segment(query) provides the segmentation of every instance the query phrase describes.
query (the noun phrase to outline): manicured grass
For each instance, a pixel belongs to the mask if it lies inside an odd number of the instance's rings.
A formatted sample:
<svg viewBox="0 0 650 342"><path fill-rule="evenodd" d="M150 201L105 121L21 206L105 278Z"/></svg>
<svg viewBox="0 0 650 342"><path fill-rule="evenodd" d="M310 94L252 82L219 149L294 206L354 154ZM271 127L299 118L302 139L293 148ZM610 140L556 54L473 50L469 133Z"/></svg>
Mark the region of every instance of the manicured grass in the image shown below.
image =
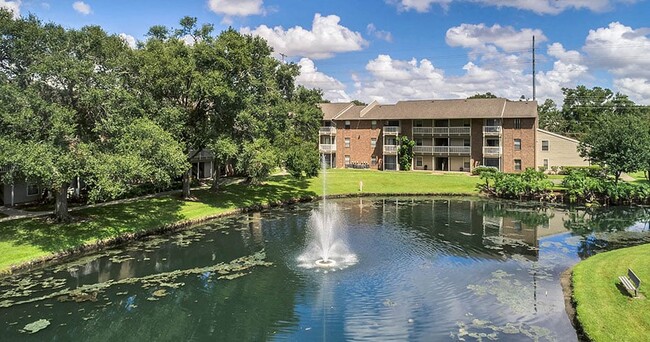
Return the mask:
<svg viewBox="0 0 650 342"><path fill-rule="evenodd" d="M647 341L650 330L650 293L649 289L650 277L650 265L648 261L650 254L650 244L621 249L596 255L579 263L573 270L573 295L577 305L577 316L587 335L592 341ZM627 268L632 268L642 281L640 289L641 299L632 299L619 282L618 277L627 274Z"/></svg>
<svg viewBox="0 0 650 342"><path fill-rule="evenodd" d="M646 183L650 184L650 181L647 180L643 171L639 171L637 172L636 172L628 174L630 176L635 179L634 183Z"/></svg>
<svg viewBox="0 0 650 342"><path fill-rule="evenodd" d="M322 177L305 180L297 180L287 176L273 176L264 185L256 186L234 184L224 187L217 195L206 190L194 191L197 201L182 201L176 196L159 197L101 207L89 208L73 212L74 216L84 220L68 224L52 224L41 218L17 220L0 223L0 273L7 271L10 266L72 248L125 234L155 229L164 225L227 212L238 208L306 196L317 196L322 194ZM476 185L479 181L479 177L471 177L465 174L453 174L435 175L423 172L383 172L367 170L329 170L327 174L328 194L355 194L359 192L359 181L363 181L363 193L414 193L477 194Z"/></svg>

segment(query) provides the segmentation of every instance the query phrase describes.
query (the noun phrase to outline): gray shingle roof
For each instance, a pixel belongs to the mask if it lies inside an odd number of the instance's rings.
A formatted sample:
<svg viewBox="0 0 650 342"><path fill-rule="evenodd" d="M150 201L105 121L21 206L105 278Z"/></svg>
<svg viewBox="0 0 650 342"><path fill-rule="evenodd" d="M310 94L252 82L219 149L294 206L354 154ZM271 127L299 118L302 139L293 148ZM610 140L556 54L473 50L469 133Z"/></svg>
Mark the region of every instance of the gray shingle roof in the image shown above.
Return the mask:
<svg viewBox="0 0 650 342"><path fill-rule="evenodd" d="M442 100L418 100L400 101L395 104L383 105L376 105L369 109L361 118L361 112L366 106L357 106L350 103L321 104L325 120L353 120L357 119L372 120L405 119L443 119L466 118L532 118L537 117L537 101L512 101L500 98L492 99L464 99Z"/></svg>

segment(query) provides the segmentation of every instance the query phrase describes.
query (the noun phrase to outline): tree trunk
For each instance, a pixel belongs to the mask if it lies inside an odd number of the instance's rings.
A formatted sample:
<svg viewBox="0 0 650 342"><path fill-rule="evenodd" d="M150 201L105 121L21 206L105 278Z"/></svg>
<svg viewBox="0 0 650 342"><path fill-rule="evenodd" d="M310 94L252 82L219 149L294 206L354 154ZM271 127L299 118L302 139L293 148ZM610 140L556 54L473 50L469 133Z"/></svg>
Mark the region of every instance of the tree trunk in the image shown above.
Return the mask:
<svg viewBox="0 0 650 342"><path fill-rule="evenodd" d="M67 196L68 184L63 184L57 189L55 189L55 205L54 214L56 221L61 222L69 222L71 218L68 209L68 201Z"/></svg>
<svg viewBox="0 0 650 342"><path fill-rule="evenodd" d="M190 168L183 174L182 181L182 199L186 199L190 198L191 194L190 185L191 187L191 177L192 169Z"/></svg>
<svg viewBox="0 0 650 342"><path fill-rule="evenodd" d="M211 191L215 191L214 192L218 191L219 187L219 182L221 173L220 172L220 164L215 160L214 159L213 164L212 177L213 179L211 187Z"/></svg>

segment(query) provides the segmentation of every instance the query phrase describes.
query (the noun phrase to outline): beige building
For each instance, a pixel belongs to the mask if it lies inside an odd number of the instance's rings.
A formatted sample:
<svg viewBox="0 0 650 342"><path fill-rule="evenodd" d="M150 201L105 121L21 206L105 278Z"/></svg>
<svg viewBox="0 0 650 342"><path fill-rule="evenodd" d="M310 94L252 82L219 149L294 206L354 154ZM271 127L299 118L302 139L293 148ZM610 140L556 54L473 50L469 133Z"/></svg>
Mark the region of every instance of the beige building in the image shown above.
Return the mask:
<svg viewBox="0 0 650 342"><path fill-rule="evenodd" d="M538 168L543 167L547 170L554 166L589 166L590 162L579 155L578 148L579 141L571 138L567 137L541 129L537 129L536 140L536 164Z"/></svg>

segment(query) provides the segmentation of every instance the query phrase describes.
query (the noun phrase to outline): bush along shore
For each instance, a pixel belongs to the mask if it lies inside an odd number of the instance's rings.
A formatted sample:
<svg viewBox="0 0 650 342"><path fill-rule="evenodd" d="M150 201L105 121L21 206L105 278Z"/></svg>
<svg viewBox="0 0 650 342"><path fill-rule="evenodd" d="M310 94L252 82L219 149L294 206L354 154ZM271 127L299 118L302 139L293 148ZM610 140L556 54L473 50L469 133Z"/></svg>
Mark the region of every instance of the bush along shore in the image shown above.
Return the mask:
<svg viewBox="0 0 650 342"><path fill-rule="evenodd" d="M586 204L617 205L650 204L650 183L627 183L611 177L606 170L597 167L573 168L568 169L559 187L552 182L544 172L528 169L518 174L508 174L500 172L493 168L481 167L474 172L480 176L482 182L477 186L480 192L494 197L507 199L530 200Z"/></svg>

